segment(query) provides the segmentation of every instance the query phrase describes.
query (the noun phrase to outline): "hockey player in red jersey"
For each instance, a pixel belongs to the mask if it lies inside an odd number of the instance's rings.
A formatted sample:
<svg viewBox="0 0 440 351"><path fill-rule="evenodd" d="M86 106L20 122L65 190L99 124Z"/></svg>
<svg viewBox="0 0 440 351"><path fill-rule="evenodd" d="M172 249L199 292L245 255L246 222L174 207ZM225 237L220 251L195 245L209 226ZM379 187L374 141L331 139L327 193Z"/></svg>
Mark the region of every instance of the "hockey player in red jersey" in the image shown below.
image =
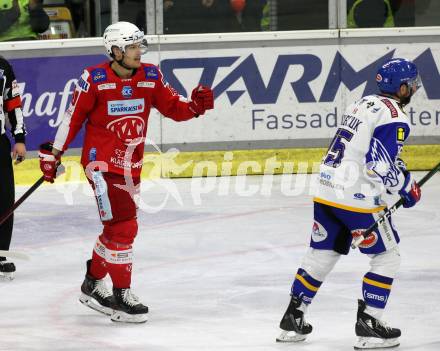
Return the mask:
<svg viewBox="0 0 440 351"><path fill-rule="evenodd" d="M82 293L80 301L91 308L108 315L115 321L139 323L147 320L148 307L139 302L138 298L131 293L132 245L138 229L136 214L136 205L133 199L133 194L139 186L148 120L151 107L155 107L165 116L177 121L185 121L204 114L206 110L213 109L213 93L210 88L199 86L193 90L190 101L186 100L164 81L160 68L152 64L141 63L141 55L146 52L146 43L143 32L129 22L118 22L107 27L103 36L105 47L112 60L93 67L86 68L77 83L71 103L57 132L53 146L49 143L43 144L40 149L40 166L46 181L53 182L57 166L60 162L62 152L66 150L84 123L86 129L81 161L90 183L94 189L103 229L95 244L91 259L87 263L87 273L81 288ZM103 279L109 273L113 284L113 292L108 291Z"/></svg>

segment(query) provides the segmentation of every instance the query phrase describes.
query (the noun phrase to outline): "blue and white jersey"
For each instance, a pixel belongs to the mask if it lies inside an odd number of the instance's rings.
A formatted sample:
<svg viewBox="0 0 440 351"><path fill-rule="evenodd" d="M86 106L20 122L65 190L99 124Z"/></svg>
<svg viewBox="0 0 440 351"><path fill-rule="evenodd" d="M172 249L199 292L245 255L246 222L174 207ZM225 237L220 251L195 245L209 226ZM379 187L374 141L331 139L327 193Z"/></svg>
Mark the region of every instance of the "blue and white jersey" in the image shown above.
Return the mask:
<svg viewBox="0 0 440 351"><path fill-rule="evenodd" d="M410 132L409 119L396 100L391 98L378 95L369 95L350 105L343 116L337 131L321 164L318 179L318 187L313 201L356 212L371 213L380 211L385 207L385 203L381 200L381 195L387 190L392 193L396 193L402 188L405 176L395 164L396 159L401 151L404 143Z"/></svg>

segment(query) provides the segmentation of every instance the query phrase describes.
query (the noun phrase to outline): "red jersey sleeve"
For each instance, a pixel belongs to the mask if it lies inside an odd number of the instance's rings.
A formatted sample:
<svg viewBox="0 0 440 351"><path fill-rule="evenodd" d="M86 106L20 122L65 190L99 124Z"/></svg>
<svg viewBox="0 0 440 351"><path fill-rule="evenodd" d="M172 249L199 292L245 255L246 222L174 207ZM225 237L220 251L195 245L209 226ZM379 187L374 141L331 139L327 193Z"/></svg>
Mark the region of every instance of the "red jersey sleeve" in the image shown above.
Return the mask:
<svg viewBox="0 0 440 351"><path fill-rule="evenodd" d="M189 103L187 99L177 93L177 91L168 84L163 78L163 74L157 67L153 66L148 68L153 69L158 71L158 77L154 95L153 96L152 105L162 114L166 117L170 118L176 121L185 121L191 119L195 116L193 112L189 109Z"/></svg>
<svg viewBox="0 0 440 351"><path fill-rule="evenodd" d="M75 137L81 128L89 113L94 108L96 97L95 86L91 82L90 71L85 70L78 80L69 107L66 111L57 132L54 143L54 148L65 151L70 143Z"/></svg>

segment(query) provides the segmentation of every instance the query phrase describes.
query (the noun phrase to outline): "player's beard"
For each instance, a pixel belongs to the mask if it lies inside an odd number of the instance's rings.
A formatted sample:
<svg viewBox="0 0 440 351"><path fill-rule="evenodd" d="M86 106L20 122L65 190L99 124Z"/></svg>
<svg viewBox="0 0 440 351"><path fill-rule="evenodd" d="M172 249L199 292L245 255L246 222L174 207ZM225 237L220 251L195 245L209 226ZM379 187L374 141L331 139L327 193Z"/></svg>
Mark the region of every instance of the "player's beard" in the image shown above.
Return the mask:
<svg viewBox="0 0 440 351"><path fill-rule="evenodd" d="M400 100L400 102L402 106L405 106L409 104L413 95L413 92L412 89L409 95L405 97L401 97Z"/></svg>

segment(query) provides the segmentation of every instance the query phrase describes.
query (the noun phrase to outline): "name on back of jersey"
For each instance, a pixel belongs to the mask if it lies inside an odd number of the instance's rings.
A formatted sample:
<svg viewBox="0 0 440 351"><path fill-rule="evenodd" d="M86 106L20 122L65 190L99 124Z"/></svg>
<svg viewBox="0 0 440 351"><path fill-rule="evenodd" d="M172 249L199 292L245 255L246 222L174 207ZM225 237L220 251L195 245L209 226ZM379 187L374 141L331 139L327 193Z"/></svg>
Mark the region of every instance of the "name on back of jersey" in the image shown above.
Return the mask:
<svg viewBox="0 0 440 351"><path fill-rule="evenodd" d="M356 132L358 131L358 127L364 122L361 121L357 118L355 116L344 114L342 117L341 126L345 126ZM356 108L355 111L356 113Z"/></svg>

